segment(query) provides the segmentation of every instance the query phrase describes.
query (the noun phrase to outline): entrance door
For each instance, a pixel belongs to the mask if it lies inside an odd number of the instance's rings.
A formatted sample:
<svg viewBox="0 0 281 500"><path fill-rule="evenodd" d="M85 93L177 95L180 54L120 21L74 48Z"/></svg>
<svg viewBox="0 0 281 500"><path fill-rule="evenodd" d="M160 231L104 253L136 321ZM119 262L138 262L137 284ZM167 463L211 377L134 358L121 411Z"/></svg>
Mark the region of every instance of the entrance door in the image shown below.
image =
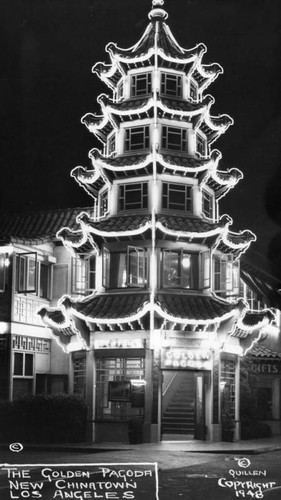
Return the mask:
<svg viewBox="0 0 281 500"><path fill-rule="evenodd" d="M194 373L195 385L195 428L194 439L205 440L205 397L204 376L204 372L198 372Z"/></svg>

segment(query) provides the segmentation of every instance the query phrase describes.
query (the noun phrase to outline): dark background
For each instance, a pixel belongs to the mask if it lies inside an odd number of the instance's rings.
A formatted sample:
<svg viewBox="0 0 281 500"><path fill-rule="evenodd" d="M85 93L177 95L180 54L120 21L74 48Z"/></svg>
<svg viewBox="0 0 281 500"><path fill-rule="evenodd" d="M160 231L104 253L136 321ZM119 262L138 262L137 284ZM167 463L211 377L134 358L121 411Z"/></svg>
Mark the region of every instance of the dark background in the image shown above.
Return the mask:
<svg viewBox="0 0 281 500"><path fill-rule="evenodd" d="M0 37L2 44L0 88L1 177L0 194L1 210L8 212L92 205L92 200L69 174L76 165L91 166L87 151L100 144L79 121L86 112L100 112L95 99L100 92L111 93L90 70L96 61L109 61L104 45L113 40L121 47L127 48L138 41L148 23L147 15L151 7L151 0L1 0L0 11L2 22ZM274 271L279 272L281 247L280 227L281 223L281 111L280 92L281 62L281 0L165 0L165 8L169 14L168 23L177 41L185 48L191 48L199 42L205 43L208 50L202 59L205 64L217 62L224 68L224 73L206 90L217 99L211 110L212 115L228 113L236 123L213 145L223 153L220 169L238 167L244 174L244 179L221 201L221 213L227 212L234 218L233 230L252 229L257 235L258 239L253 248L270 257Z"/></svg>

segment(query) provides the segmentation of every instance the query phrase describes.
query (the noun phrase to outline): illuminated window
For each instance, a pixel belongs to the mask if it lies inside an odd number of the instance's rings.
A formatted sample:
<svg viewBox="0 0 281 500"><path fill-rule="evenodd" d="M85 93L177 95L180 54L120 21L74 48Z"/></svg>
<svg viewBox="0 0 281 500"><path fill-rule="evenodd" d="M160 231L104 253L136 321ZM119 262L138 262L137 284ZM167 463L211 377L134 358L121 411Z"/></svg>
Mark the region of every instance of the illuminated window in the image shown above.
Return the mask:
<svg viewBox="0 0 281 500"><path fill-rule="evenodd" d="M141 287L146 284L146 262L147 262L145 249L141 248L133 247L129 246L127 250L127 280L128 286L134 286Z"/></svg>
<svg viewBox="0 0 281 500"><path fill-rule="evenodd" d="M202 190L202 212L207 218L212 219L214 215L214 202L213 195L210 194L204 190Z"/></svg>
<svg viewBox="0 0 281 500"><path fill-rule="evenodd" d="M104 260L103 274L104 272L103 280L104 286L107 288L143 287L147 282L147 257L145 249L131 246L128 246L126 251L120 252L109 252L105 247L103 256Z"/></svg>
<svg viewBox="0 0 281 500"><path fill-rule="evenodd" d="M181 97L182 95L182 76L177 75L170 73L161 73L161 94L164 95L174 97Z"/></svg>
<svg viewBox="0 0 281 500"><path fill-rule="evenodd" d="M222 295L238 295L239 279L239 262L233 260L233 255L225 255L223 256L215 256L213 262L214 291Z"/></svg>
<svg viewBox="0 0 281 500"><path fill-rule="evenodd" d="M148 205L148 183L131 183L133 184L119 185L119 209L120 211L140 209L146 209Z"/></svg>
<svg viewBox="0 0 281 500"><path fill-rule="evenodd" d="M196 147L197 151L201 156L205 156L206 154L206 141L201 135L197 134L196 139Z"/></svg>
<svg viewBox="0 0 281 500"><path fill-rule="evenodd" d="M106 215L108 212L108 190L107 190L100 194L100 206L99 213L101 217Z"/></svg>
<svg viewBox="0 0 281 500"><path fill-rule="evenodd" d="M163 209L185 211L191 213L192 211L192 187L187 185L181 184L163 183L163 184L162 203Z"/></svg>
<svg viewBox="0 0 281 500"><path fill-rule="evenodd" d="M144 96L152 93L152 83L151 73L140 73L142 74L133 75L132 78L132 97L140 96Z"/></svg>
<svg viewBox="0 0 281 500"><path fill-rule="evenodd" d="M107 420L126 421L130 418L142 416L144 411L144 398L140 398L138 393L138 398L134 397L133 385L130 380L145 380L145 357L98 357L96 361L96 377L96 420ZM115 382L115 398L110 398L109 389L110 391L110 382ZM122 394L122 390L125 386L131 388L128 392L129 396L124 398ZM118 390L118 382L120 382L120 390ZM118 401L118 393L120 396Z"/></svg>
<svg viewBox="0 0 281 500"><path fill-rule="evenodd" d="M17 376L33 376L33 354L25 353L14 353L14 375Z"/></svg>
<svg viewBox="0 0 281 500"><path fill-rule="evenodd" d="M114 134L108 139L108 143L107 154L110 155L116 151L116 134Z"/></svg>
<svg viewBox="0 0 281 500"><path fill-rule="evenodd" d="M198 96L198 89L196 84L192 81L190 81L190 96L193 100L197 100Z"/></svg>
<svg viewBox="0 0 281 500"><path fill-rule="evenodd" d="M187 130L181 128L162 126L162 148L170 150L181 151L181 152L186 151L187 145Z"/></svg>
<svg viewBox="0 0 281 500"><path fill-rule="evenodd" d="M96 255L88 256L81 254L72 259L72 293L83 294L90 291L95 290L96 286Z"/></svg>
<svg viewBox="0 0 281 500"><path fill-rule="evenodd" d="M147 149L149 148L149 126L141 126L139 127L134 127L126 129L125 130L125 152L132 151Z"/></svg>
<svg viewBox="0 0 281 500"><path fill-rule="evenodd" d="M162 250L163 268L162 278L164 287L170 287L192 289L198 289L198 273L199 269L198 262L198 254L192 254L182 250L175 251L171 250Z"/></svg>

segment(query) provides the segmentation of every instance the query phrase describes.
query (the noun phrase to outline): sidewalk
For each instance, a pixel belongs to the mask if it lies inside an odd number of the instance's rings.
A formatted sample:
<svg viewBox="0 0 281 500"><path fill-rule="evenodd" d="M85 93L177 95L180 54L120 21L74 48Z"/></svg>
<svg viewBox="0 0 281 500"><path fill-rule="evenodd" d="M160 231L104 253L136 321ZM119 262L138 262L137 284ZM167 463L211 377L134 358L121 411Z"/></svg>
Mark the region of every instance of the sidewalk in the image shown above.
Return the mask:
<svg viewBox="0 0 281 500"><path fill-rule="evenodd" d="M24 447L26 450L33 451L68 452L93 453L114 452L125 452L146 453L148 454L156 452L173 452L200 453L231 454L235 453L252 454L264 453L281 449L281 436L251 440L246 440L234 442L215 442L194 440L182 441L163 441L159 443L150 443L134 444L114 442L66 444L32 444L26 443ZM0 444L0 449L8 448L10 444Z"/></svg>

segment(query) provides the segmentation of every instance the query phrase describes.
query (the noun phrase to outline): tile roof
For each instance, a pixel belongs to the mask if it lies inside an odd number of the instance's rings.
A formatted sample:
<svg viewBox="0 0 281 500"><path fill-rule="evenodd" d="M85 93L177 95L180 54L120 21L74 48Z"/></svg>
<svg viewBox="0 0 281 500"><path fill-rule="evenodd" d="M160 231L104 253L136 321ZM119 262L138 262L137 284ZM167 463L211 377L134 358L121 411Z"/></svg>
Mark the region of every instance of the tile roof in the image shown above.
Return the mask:
<svg viewBox="0 0 281 500"><path fill-rule="evenodd" d="M79 313L86 317L86 318L95 319L97 323L101 320L113 320L130 318L140 312L149 301L149 293L135 293L106 294L101 294L93 295L81 301L73 301L67 297L64 301L63 304L66 308L71 307Z"/></svg>
<svg viewBox="0 0 281 500"><path fill-rule="evenodd" d="M274 359L280 361L281 361L281 353L276 351L274 351L267 347L260 345L258 343L253 346L249 353L250 356L269 359Z"/></svg>
<svg viewBox="0 0 281 500"><path fill-rule="evenodd" d="M202 321L218 319L237 308L237 303L232 303L218 299L212 296L202 295L193 295L178 293L158 293L156 296L156 303L159 304L162 309L170 315L181 319Z"/></svg>
<svg viewBox="0 0 281 500"><path fill-rule="evenodd" d="M71 227L75 230L79 229L79 225L76 222L76 218L82 211L93 212L92 207L88 207L84 208L71 208L32 212L23 212L18 214L0 213L0 241L7 243L8 242L27 241L32 242L41 241L39 242L49 241L54 238L58 230L65 226Z"/></svg>

